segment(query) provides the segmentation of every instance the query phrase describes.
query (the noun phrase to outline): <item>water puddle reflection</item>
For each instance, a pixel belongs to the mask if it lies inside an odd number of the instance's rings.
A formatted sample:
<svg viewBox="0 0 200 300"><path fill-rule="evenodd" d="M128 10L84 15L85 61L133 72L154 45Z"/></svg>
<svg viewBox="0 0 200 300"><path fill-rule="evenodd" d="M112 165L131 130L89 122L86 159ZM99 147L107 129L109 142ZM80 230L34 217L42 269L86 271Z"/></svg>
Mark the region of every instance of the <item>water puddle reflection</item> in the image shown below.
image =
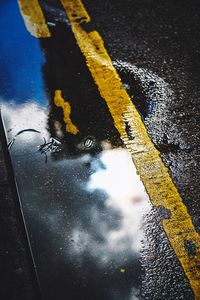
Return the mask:
<svg viewBox="0 0 200 300"><path fill-rule="evenodd" d="M54 278L57 287L53 293L59 287L61 300L65 289L69 289L79 300L81 293L86 293L86 289L90 287L101 295L105 293L107 299L142 299L133 295L139 294L140 252L144 240L143 223L144 217L149 211L151 207L148 196L133 163L129 152L123 148L113 148L109 141L101 141L102 151L95 154L84 151L75 156L67 152L65 158L60 157L56 147L47 152L48 158L47 164L39 148L44 144L44 139L48 142L51 138L46 126L48 117L47 110L34 103L13 106L7 104L2 105L2 111L9 141L15 140L10 150L12 158L28 230L31 234L31 242L36 260L39 275L43 283L50 282ZM64 287L60 276L64 278L69 278ZM59 279L55 279L53 274L55 270L59 273ZM44 273L44 267L48 269L48 274ZM45 292L50 297L49 288ZM99 283L97 288L96 283L97 278Z"/></svg>

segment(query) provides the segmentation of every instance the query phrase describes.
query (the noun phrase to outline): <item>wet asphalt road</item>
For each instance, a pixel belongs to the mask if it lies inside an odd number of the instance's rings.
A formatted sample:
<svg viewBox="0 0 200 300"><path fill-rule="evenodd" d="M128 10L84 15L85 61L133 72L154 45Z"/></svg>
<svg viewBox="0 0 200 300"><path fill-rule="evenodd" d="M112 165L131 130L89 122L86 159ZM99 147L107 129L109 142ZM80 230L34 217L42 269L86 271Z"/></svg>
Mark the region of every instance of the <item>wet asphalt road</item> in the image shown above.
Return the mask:
<svg viewBox="0 0 200 300"><path fill-rule="evenodd" d="M136 104L151 137L155 145L159 150L182 197L197 231L199 231L199 167L199 77L200 71L199 58L199 26L200 22L198 1L143 1L97 1L93 2L83 1L91 17L94 28L101 34L111 58L130 94L134 96ZM61 19L56 27L51 28L51 32L56 32L54 41L42 40L41 47L45 53L45 62L43 68L46 92L49 96L49 100L52 104L54 89L66 90L63 95L71 93L74 103L78 110L73 112L77 127L82 129L80 139L86 135L95 136L97 140L104 140L111 134L111 142L114 147L121 145L118 134L112 126L109 115L105 118L107 123L102 126L101 119L108 113L102 104L99 108L99 119L95 117L90 109L86 118L78 119L79 114L83 115L85 109L78 106L80 94L76 94L76 85L80 86L80 80L74 71L81 66L83 90L84 86L88 86L88 93L81 95L86 101L89 92L88 107L91 99L98 99L93 83L76 47L74 48L73 36L69 29L65 34L63 29L66 25L61 14ZM194 299L188 282L162 228L161 222L166 212L158 208L152 208L150 213L146 217L146 224L144 228L148 246L142 249L139 266L135 266L134 272L129 272L128 284L135 275L136 286L140 289L139 295L132 295L141 299ZM12 249L16 248L16 252L12 250L9 268L5 259L3 270L7 276L4 293L3 299L33 299L32 280L24 279L31 277L24 249L26 242L23 237L21 225L16 222L18 216L15 210L11 216L9 206L2 213L3 219L14 220L3 227L3 234L8 250L3 250L4 255ZM55 1L40 1L46 17L50 23L55 21ZM49 128L51 135L55 136L55 129L52 124L56 120L62 123L60 111L54 107L50 113ZM73 42L64 48L62 40L68 39ZM62 64L63 59L71 67L67 71ZM65 82L72 77L73 84L69 87ZM74 143L72 139L70 152L74 153ZM7 232L14 237L8 240L6 236ZM125 298L116 294L114 299ZM65 52L70 53L71 46L71 56L66 56ZM55 48L59 44L57 50L59 54L59 59ZM9 195L11 207L13 202ZM101 150L98 146L95 153ZM20 240L20 246L15 245ZM105 281L110 279L105 276ZM86 295L84 299L89 299Z"/></svg>
<svg viewBox="0 0 200 300"><path fill-rule="evenodd" d="M149 114L144 121L150 135L156 146L160 149L163 159L169 167L172 176L184 199L197 230L199 230L198 205L199 188L198 181L199 175L198 171L199 155L199 91L200 68L199 61L200 42L199 33L199 1L193 1L145 1L127 1L125 5L122 1L105 1L107 2L95 1L95 5L92 5L86 1L85 4L91 16L94 26L101 34L104 40L107 49L113 61L118 61L127 62L139 68L147 69L169 83L169 87L172 91L172 96L167 101L161 93L159 101L156 106L153 115ZM105 22L105 15L101 13L106 11L107 18ZM166 102L164 110L161 102ZM150 86L147 93L151 94L151 88Z"/></svg>

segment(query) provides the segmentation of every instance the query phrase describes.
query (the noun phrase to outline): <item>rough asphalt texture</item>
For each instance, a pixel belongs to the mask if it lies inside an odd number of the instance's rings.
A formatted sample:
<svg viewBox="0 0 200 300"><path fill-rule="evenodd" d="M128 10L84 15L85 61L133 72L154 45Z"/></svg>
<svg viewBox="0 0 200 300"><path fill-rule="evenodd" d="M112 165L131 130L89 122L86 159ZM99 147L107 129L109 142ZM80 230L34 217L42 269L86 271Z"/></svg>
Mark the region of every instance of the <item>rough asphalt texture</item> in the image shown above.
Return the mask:
<svg viewBox="0 0 200 300"><path fill-rule="evenodd" d="M200 227L199 220L199 179L200 172L198 167L199 159L199 142L200 138L199 129L200 111L199 104L200 90L199 86L200 76L200 38L199 33L200 19L199 12L200 6L199 1L178 0L174 1L148 0L138 1L134 0L120 1L109 0L105 1L96 0L95 3L90 1L83 1L90 15L95 28L103 38L107 50L124 78L124 83L131 85L131 80L137 81L138 68L146 69L164 80L168 85L169 93L158 95L153 99L149 99L154 103L153 108L145 114L144 120L152 140L161 152L163 160L169 168L172 177L187 207L196 228L199 232ZM32 281L32 274L29 257L26 252L26 242L22 225L19 219L19 209L11 195L2 149L0 147L0 192L1 204L0 214L1 248L1 275L3 279L1 291L1 299L34 299L34 285ZM164 234L157 234L157 242L155 242L156 232L160 232L162 215L157 208L154 215L149 217L148 221L153 225L147 229L154 232L154 240L150 249L145 253L143 263L146 269L144 281L143 294L145 299L193 299L182 270L175 260L173 253ZM151 86L144 88L141 79L139 85L143 90L138 89L135 93L142 98L144 103L148 103L150 94L152 98ZM179 287L176 282L182 282ZM136 67L131 69L130 65ZM149 235L151 239L151 231Z"/></svg>

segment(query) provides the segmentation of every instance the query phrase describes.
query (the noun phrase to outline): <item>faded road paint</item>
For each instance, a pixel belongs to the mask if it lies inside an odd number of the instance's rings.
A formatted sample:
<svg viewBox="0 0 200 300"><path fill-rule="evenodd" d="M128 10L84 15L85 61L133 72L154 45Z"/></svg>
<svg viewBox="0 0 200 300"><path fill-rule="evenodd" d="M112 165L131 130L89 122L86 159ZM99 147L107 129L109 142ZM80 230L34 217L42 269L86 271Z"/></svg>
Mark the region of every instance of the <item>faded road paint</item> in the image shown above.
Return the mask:
<svg viewBox="0 0 200 300"><path fill-rule="evenodd" d="M76 135L79 131L77 127L73 124L70 117L71 111L71 107L69 103L63 99L62 95L61 94L61 90L56 90L55 92L54 101L55 105L62 108L63 110L64 117L64 121L66 125L66 131L69 133Z"/></svg>
<svg viewBox="0 0 200 300"><path fill-rule="evenodd" d="M200 239L198 234L195 229L190 217L178 191L174 185L167 169L160 158L160 154L151 141L139 114L126 91L124 90L120 79L104 46L103 41L97 31L87 32L79 25L83 22L89 22L90 18L83 5L80 0L61 0L71 24L75 37L80 48L86 59L87 64L101 95L105 100L113 118L115 126L119 132L122 140L130 152L133 160L154 206L162 206L170 212L170 218L163 220L163 227L174 250L183 268L193 290L196 299L200 299L200 285L199 287L200 275L199 269L200 263ZM190 256L184 245L186 241L192 243L196 251L194 255ZM127 124L130 129L129 133L126 132Z"/></svg>
<svg viewBox="0 0 200 300"><path fill-rule="evenodd" d="M27 29L31 34L32 35L38 38L42 38L50 37L51 35L48 28L47 24L46 24L44 16L40 6L37 0L30 0L32 1L26 0L18 0L18 3Z"/></svg>

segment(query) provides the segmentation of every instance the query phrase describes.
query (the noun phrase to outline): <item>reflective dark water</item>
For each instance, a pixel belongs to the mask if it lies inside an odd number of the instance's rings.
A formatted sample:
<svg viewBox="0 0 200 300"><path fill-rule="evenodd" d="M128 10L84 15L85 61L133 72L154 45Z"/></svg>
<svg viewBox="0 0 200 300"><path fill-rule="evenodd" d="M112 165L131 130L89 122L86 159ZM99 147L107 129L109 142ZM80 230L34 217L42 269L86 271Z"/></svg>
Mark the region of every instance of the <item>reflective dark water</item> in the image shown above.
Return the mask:
<svg viewBox="0 0 200 300"><path fill-rule="evenodd" d="M12 142L10 151L21 202L33 254L44 299L103 299L130 300L141 299L141 257L140 252L145 242L143 227L144 216L148 213L151 207L148 197L137 173L128 151L124 148L105 104L98 93L76 44L70 28L62 18L57 21L57 26L52 28L52 38L39 41L29 35L25 28L16 3L12 1L4 1L1 32L1 45L0 52L3 57L0 78L2 83L1 90L1 110L7 133L8 143ZM61 90L63 96L70 104L72 111L70 116L80 131L77 135L66 132L62 109L57 107L54 102L55 90ZM47 12L46 16L51 22L52 14Z"/></svg>
<svg viewBox="0 0 200 300"><path fill-rule="evenodd" d="M64 299L69 294L72 299L81 299L82 295L88 299L92 299L92 297L108 299L135 299L130 295L139 295L139 291L141 280L140 252L144 238L142 228L143 216L149 212L150 206L149 200L127 150L120 148L112 149L108 142L104 143L104 150L94 156L89 153L78 155L74 157L69 155L62 159L55 159L52 152L48 152L48 159L46 164L44 154L39 153L38 146L43 144L43 138L48 140L49 132L45 129L47 117L44 109L40 108L35 104L28 103L24 105L17 105L13 108L6 105L3 109L3 114L7 129L13 129L8 132L8 141L16 133L23 128L34 128L42 133L27 131L17 136L10 150L27 226L42 288L46 297ZM30 112L37 118L34 122L29 117Z"/></svg>

